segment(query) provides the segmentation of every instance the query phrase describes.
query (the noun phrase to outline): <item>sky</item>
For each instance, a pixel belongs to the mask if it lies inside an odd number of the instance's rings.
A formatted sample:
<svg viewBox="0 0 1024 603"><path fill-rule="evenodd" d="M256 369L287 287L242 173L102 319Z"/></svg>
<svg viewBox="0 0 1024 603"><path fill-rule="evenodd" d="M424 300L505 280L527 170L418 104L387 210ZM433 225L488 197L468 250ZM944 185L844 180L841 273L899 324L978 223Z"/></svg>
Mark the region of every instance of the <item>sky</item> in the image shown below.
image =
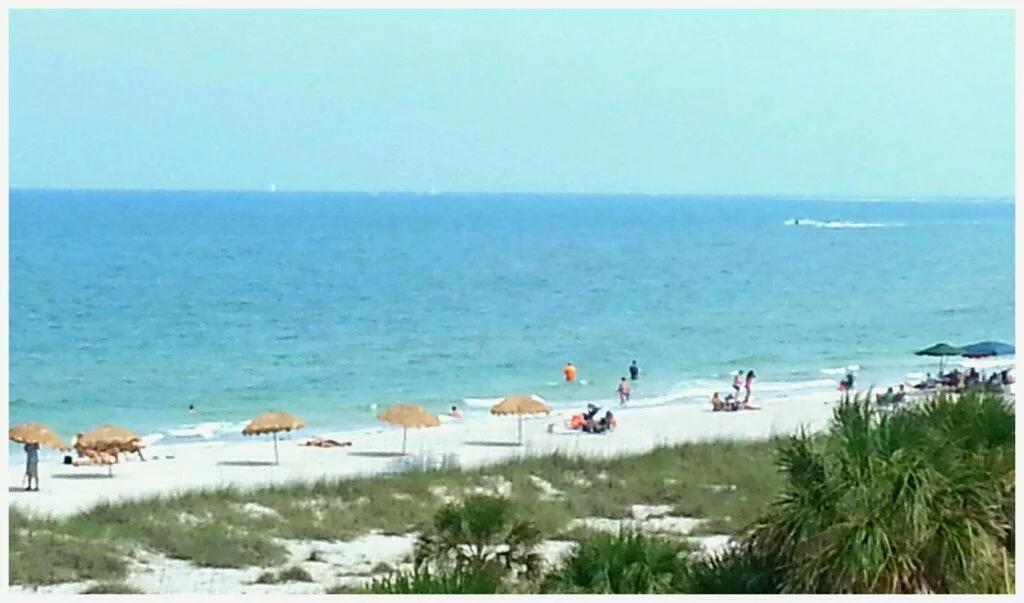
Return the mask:
<svg viewBox="0 0 1024 603"><path fill-rule="evenodd" d="M14 11L9 14L10 185L17 188L103 188L430 191L917 197L942 196L1010 197L1014 186L1014 27L1012 11L243 11Z"/></svg>

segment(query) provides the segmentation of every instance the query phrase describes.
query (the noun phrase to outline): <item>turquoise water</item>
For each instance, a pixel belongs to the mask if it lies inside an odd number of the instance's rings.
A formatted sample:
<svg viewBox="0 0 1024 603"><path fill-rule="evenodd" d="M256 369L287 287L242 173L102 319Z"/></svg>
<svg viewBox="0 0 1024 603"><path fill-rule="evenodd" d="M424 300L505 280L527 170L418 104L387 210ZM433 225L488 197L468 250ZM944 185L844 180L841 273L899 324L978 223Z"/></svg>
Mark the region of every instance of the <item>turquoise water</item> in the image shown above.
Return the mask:
<svg viewBox="0 0 1024 603"><path fill-rule="evenodd" d="M600 196L44 191L14 191L10 203L10 421L42 420L67 435L110 421L175 442L192 429L215 438L235 437L246 419L273 408L295 412L309 421L312 432L371 425L380 407L406 400L439 412L453 404L484 414L494 397L531 391L565 407L614 399L616 383L634 358L644 370L633 392L639 404L703 402L711 389L726 391L730 372L756 369L758 397L794 391L834 390L839 366L859 365L861 383L887 383L913 370L933 368L910 353L940 340L955 343L1014 338L1013 203L932 203ZM580 384L561 384L561 368L569 360L579 365Z"/></svg>

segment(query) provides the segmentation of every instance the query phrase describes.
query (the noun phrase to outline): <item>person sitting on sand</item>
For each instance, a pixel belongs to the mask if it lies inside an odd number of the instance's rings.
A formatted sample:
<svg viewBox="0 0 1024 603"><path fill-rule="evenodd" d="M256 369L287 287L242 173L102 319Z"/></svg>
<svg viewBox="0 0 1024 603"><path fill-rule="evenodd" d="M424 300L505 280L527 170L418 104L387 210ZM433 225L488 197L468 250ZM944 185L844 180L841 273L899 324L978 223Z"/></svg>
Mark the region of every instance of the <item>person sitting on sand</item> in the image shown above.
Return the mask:
<svg viewBox="0 0 1024 603"><path fill-rule="evenodd" d="M876 402L880 405L889 405L894 403L895 399L895 395L892 387L889 387L884 394L880 394L876 396Z"/></svg>
<svg viewBox="0 0 1024 603"><path fill-rule="evenodd" d="M624 406L630 399L631 391L631 387L629 383L625 377L622 377L619 384L618 388L618 392L620 400L620 405Z"/></svg>
<svg viewBox="0 0 1024 603"><path fill-rule="evenodd" d="M612 430L616 424L614 417L611 411L607 411L603 417L594 425L593 433L603 433Z"/></svg>
<svg viewBox="0 0 1024 603"><path fill-rule="evenodd" d="M320 437L316 437L301 444L300 446L308 447L333 448L352 446L352 442L341 442L331 439L325 439Z"/></svg>
<svg viewBox="0 0 1024 603"><path fill-rule="evenodd" d="M734 377L732 382L733 394L733 399L738 399L740 394L741 387L743 382L743 373L740 369Z"/></svg>
<svg viewBox="0 0 1024 603"><path fill-rule="evenodd" d="M893 403L896 404L901 403L905 401L907 396L904 385L900 383L898 390L893 399Z"/></svg>
<svg viewBox="0 0 1024 603"><path fill-rule="evenodd" d="M716 412L726 410L724 402L720 398L718 392L714 392L711 398L712 411Z"/></svg>
<svg viewBox="0 0 1024 603"><path fill-rule="evenodd" d="M458 406L452 406L449 414L452 418L459 419L463 418L463 416L461 412L457 407Z"/></svg>

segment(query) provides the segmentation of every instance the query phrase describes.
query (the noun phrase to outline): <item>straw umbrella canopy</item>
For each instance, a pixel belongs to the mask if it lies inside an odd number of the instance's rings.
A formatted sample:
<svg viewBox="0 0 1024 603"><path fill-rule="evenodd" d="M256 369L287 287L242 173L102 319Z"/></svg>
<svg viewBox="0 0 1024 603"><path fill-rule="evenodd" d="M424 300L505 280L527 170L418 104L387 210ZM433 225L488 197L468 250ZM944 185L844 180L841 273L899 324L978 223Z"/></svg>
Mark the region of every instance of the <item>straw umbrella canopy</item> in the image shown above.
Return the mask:
<svg viewBox="0 0 1024 603"><path fill-rule="evenodd" d="M142 438L136 433L126 428L110 424L106 424L89 432L76 436L73 447L84 449L100 451L109 451L115 454L122 452L135 451L141 444Z"/></svg>
<svg viewBox="0 0 1024 603"><path fill-rule="evenodd" d="M67 451L71 449L64 441L45 425L38 423L25 423L9 429L9 439L17 443L28 444L36 444L50 447L62 451Z"/></svg>
<svg viewBox="0 0 1024 603"><path fill-rule="evenodd" d="M506 398L491 408L491 413L495 415L518 415L518 444L522 446L522 423L524 415L543 414L547 414L552 411L541 398L534 395L514 395Z"/></svg>
<svg viewBox="0 0 1024 603"><path fill-rule="evenodd" d="M117 462L118 455L123 452L137 452L142 445L142 437L126 428L110 424L106 424L89 432L77 434L72 443L72 447L81 454L86 456L95 462L103 463L108 465L108 474L112 475L112 464Z"/></svg>
<svg viewBox="0 0 1024 603"><path fill-rule="evenodd" d="M279 464L279 459L277 441L277 432L288 432L306 427L305 421L293 415L278 411L271 411L263 414L255 418L243 429L242 434L247 436L254 435L261 435L269 433L273 435L275 458L275 464Z"/></svg>
<svg viewBox="0 0 1024 603"><path fill-rule="evenodd" d="M409 404L399 404L389 408L378 416L379 420L391 425L403 427L403 436L402 455L406 455L407 433L409 428L422 428L439 427L441 423L438 418L417 405Z"/></svg>

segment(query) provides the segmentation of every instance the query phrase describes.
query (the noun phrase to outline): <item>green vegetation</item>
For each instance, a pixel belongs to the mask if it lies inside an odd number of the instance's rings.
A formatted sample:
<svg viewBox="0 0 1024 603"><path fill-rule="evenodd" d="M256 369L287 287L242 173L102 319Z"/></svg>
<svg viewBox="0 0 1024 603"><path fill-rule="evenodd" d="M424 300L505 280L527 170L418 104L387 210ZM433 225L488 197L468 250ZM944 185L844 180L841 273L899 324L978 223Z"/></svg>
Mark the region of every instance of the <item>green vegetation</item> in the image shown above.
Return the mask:
<svg viewBox="0 0 1024 603"><path fill-rule="evenodd" d="M483 495L472 495L461 501L446 505L436 514L432 527L420 536L416 545L414 557L416 567L420 568L427 564L447 569L453 569L470 574L488 574L500 578L513 574L521 574L529 578L535 578L540 570L542 558L534 550L541 541L540 533L532 524L516 516L509 499Z"/></svg>
<svg viewBox="0 0 1024 603"><path fill-rule="evenodd" d="M86 595L144 595L145 593L131 585L123 582L98 582L82 591L81 594Z"/></svg>
<svg viewBox="0 0 1024 603"><path fill-rule="evenodd" d="M30 586L96 579L123 580L132 555L143 550L208 567L278 567L289 560L280 540L346 541L374 531L400 535L430 527L433 516L451 500L461 500L475 493L507 489L505 496L522 517L528 517L542 538L552 538L566 531L572 519L586 517L627 517L632 504L674 504L673 514L708 518L724 533L734 533L754 519L783 483L774 466L773 443L716 441L661 448L644 455L607 459L593 459L553 455L518 459L466 472L451 470L273 486L247 491L235 488L208 489L119 503L103 503L83 513L60 519L32 516L10 508L11 583ZM548 483L559 495L538 486L537 479Z"/></svg>
<svg viewBox="0 0 1024 603"><path fill-rule="evenodd" d="M314 582L313 578L308 571L298 566L293 566L279 572L267 571L262 573L255 581L256 584L278 584L292 582Z"/></svg>
<svg viewBox="0 0 1024 603"><path fill-rule="evenodd" d="M601 460L555 456L521 459L468 472L442 471L274 487L244 493L230 488L99 507L62 520L33 517L11 510L11 583L33 585L80 580L122 580L132 551L143 549L214 567L278 566L287 560L280 539L347 540L373 530L394 533L421 531L411 572L392 571L363 588L337 587L328 592L410 593L679 593L702 594L809 593L1012 593L1014 588L1015 407L997 394L969 393L956 399L943 396L899 411L881 411L858 399L838 406L826 434L801 434L774 442L706 442L658 449L646 455ZM673 514L707 519L704 529L732 534L736 547L712 558L696 557L682 538L632 533L605 536L569 524L576 517L626 517L634 504L671 505ZM540 572L534 544L561 535L580 542L577 548L544 576Z"/></svg>
<svg viewBox="0 0 1024 603"><path fill-rule="evenodd" d="M785 593L995 593L1006 589L1006 570L1012 557L1015 431L1013 407L994 395L968 395L955 402L944 397L897 413L878 413L862 402L839 406L827 438L813 439L805 434L792 437L780 450L780 467L787 480L776 504L755 526L749 537L750 544L783 569L778 589Z"/></svg>
<svg viewBox="0 0 1024 603"><path fill-rule="evenodd" d="M562 566L547 576L542 587L544 593L640 594L666 594L684 592L682 580L685 574L686 559L690 554L690 548L678 540L635 532L623 532L617 535L598 534L581 541L578 548L563 562Z"/></svg>

